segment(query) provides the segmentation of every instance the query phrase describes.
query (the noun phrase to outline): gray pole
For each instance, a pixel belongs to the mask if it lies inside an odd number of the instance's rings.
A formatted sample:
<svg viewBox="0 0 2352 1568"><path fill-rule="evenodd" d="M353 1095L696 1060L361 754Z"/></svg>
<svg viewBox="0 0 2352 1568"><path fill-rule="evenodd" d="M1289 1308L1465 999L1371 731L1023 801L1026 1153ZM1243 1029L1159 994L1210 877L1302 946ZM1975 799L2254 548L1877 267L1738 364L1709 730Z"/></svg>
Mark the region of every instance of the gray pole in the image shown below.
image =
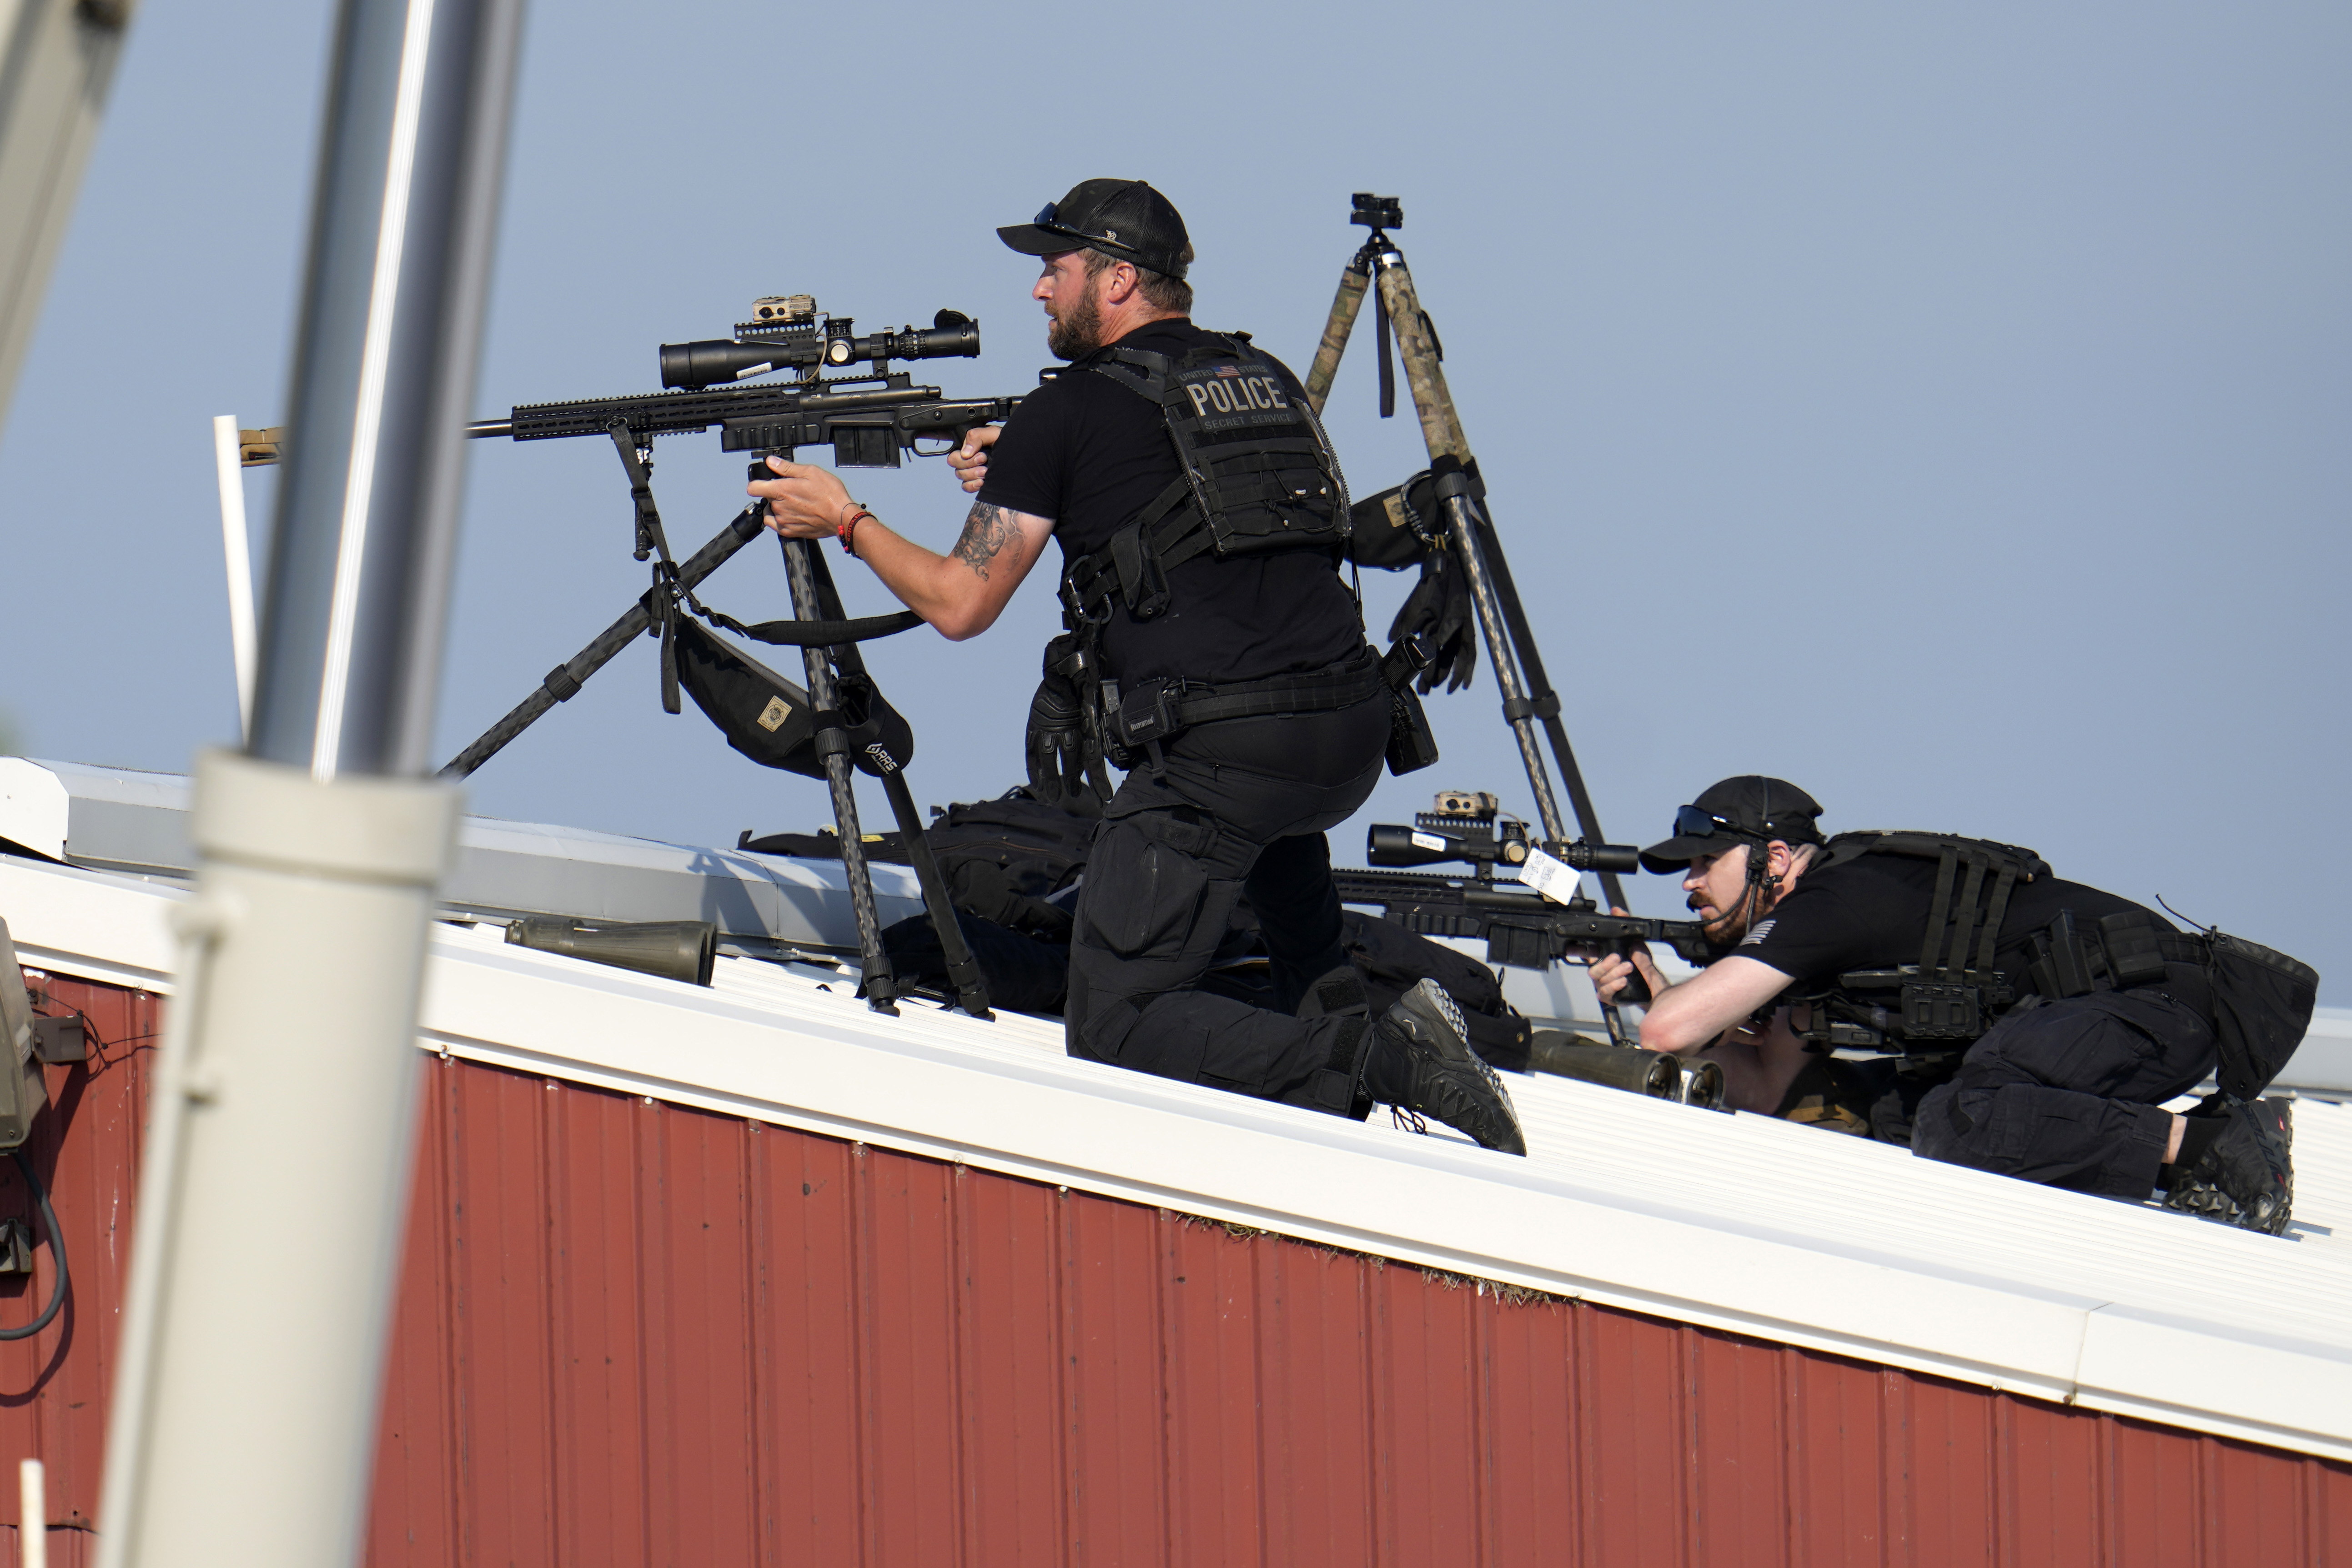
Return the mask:
<svg viewBox="0 0 2352 1568"><path fill-rule="evenodd" d="M345 0L332 65L289 414L290 444L269 563L250 755L306 769L323 783L343 773L422 775L439 675L457 512L520 13L520 0Z"/></svg>
<svg viewBox="0 0 2352 1568"><path fill-rule="evenodd" d="M195 895L177 912L184 944L152 1101L102 1493L100 1568L311 1568L355 1562L361 1547L414 1142L418 996L436 885L454 846L460 797L452 785L423 779L439 670L462 462L519 36L521 0L344 0L331 60L293 385L290 446L263 609L258 686L248 751L200 756L190 829L199 855Z"/></svg>

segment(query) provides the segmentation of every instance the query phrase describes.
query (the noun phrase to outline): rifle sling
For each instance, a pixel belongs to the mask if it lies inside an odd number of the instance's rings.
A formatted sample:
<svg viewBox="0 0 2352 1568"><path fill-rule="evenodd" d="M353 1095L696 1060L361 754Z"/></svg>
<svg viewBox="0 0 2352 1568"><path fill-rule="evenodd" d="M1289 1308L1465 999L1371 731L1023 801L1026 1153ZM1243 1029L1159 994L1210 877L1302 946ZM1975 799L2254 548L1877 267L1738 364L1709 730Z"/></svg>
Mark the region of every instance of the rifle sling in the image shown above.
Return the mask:
<svg viewBox="0 0 2352 1568"><path fill-rule="evenodd" d="M911 610L883 615L833 621L779 620L747 625L722 612L704 609L703 615L713 623L754 641L773 645L802 646L830 646L860 643L893 635L924 623L921 617Z"/></svg>

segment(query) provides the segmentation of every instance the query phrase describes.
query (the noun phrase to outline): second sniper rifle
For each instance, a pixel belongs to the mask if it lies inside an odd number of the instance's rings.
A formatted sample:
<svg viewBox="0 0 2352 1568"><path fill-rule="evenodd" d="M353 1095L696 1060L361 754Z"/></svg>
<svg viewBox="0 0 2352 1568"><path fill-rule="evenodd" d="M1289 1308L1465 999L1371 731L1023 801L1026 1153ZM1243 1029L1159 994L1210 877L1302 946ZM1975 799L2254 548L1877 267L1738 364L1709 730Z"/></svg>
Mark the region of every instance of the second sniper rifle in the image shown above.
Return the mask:
<svg viewBox="0 0 2352 1568"><path fill-rule="evenodd" d="M1416 814L1413 825L1373 824L1368 831L1367 858L1375 868L1414 867L1455 861L1470 863L1471 876L1421 873L1397 869L1332 868L1332 874L1341 904L1379 906L1387 920L1428 936L1485 938L1488 962L1541 970L1560 960L1607 951L1622 956L1637 944L1659 942L1694 964L1712 956L1700 923L1610 914L1581 894L1564 905L1495 875L1496 867L1525 864L1530 847L1525 822L1498 816L1494 795L1446 790L1437 797L1433 812ZM1617 872L1635 869L1638 852L1632 847L1578 841L1552 852L1575 871Z"/></svg>

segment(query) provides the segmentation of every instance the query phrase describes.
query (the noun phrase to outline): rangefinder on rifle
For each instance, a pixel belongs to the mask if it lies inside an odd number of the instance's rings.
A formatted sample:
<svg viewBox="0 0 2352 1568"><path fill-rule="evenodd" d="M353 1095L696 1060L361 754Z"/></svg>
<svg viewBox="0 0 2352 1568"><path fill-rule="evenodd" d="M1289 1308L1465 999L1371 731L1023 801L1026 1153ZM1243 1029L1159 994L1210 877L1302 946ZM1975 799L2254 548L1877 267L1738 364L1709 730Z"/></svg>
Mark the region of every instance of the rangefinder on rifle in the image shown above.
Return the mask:
<svg viewBox="0 0 2352 1568"><path fill-rule="evenodd" d="M1606 914L1580 894L1564 905L1509 881L1496 881L1495 868L1524 865L1533 846L1523 821L1500 814L1494 794L1444 790L1430 812L1416 814L1412 826L1373 824L1368 831L1367 859L1376 867L1421 866L1459 860L1474 868L1468 877L1336 868L1333 874L1342 903L1381 907L1386 918L1423 936L1485 938L1488 961L1539 969L1566 957L1581 958L1603 950L1622 954L1638 943L1661 942L1694 962L1707 953L1698 924ZM1579 842L1547 848L1547 852L1576 870L1633 870L1639 862L1635 847Z"/></svg>

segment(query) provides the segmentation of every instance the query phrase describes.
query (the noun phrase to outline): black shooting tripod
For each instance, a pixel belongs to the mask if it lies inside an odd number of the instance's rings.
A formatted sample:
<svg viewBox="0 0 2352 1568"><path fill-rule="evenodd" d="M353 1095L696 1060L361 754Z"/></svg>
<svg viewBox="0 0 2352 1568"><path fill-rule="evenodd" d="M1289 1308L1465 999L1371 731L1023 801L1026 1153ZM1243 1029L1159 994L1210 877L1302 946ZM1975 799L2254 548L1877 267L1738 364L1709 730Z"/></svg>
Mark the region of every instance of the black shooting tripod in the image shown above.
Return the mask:
<svg viewBox="0 0 2352 1568"><path fill-rule="evenodd" d="M1535 800L1548 850L1556 852L1568 841L1537 735L1539 724L1561 774L1582 838L1600 843L1603 836L1500 543L1484 503L1484 487L1441 370L1442 350L1428 315L1420 305L1405 260L1387 230L1402 225L1401 200L1357 193L1350 221L1371 231L1343 273L1305 389L1319 415L1366 295L1376 278L1380 298L1376 309L1381 417L1394 414L1394 382L1389 350L1391 330L1421 423L1433 485L1446 525L1442 545L1452 551L1465 580ZM1612 907L1625 907L1623 889L1613 872L1597 875ZM1627 1044L1615 1007L1603 1008L1612 1040Z"/></svg>
<svg viewBox="0 0 2352 1568"><path fill-rule="evenodd" d="M763 530L761 502L747 507L684 564L674 562L650 486L651 451L625 421L615 418L609 431L629 483L635 511L635 559L656 557L652 585L632 608L570 660L551 670L536 690L439 770L442 777L467 777L642 634L660 638L662 700L667 713L681 713L675 645L681 616L690 612L760 642L802 647L814 726L813 748L828 783L845 879L857 925L866 997L875 1010L896 1014L897 981L885 952L851 780L853 746L841 705L845 680L873 691L856 643L922 623L912 612L846 620L826 565L806 540L782 540L794 619L747 626L699 604L692 591ZM992 1018L983 978L961 933L901 768L879 747L868 747L863 768L881 778L962 1009L977 1018ZM770 476L763 464L753 465L752 477Z"/></svg>

